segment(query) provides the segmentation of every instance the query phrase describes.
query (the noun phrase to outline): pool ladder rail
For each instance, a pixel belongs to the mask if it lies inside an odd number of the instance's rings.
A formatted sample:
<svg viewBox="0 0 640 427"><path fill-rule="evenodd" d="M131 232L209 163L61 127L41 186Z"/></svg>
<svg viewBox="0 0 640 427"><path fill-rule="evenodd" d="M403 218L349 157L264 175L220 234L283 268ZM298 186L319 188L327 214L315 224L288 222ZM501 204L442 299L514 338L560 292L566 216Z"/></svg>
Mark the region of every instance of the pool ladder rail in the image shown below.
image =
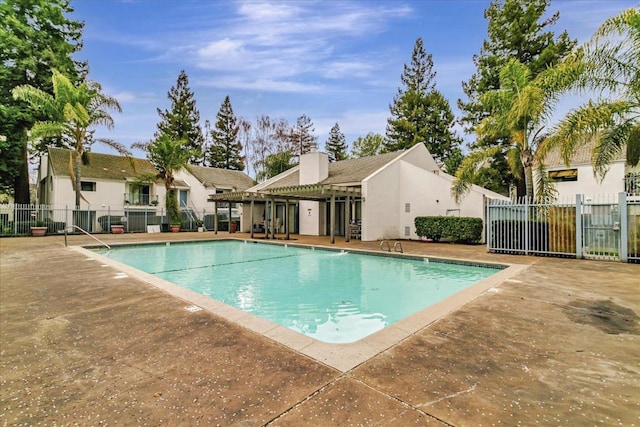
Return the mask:
<svg viewBox="0 0 640 427"><path fill-rule="evenodd" d="M380 244L380 250L387 250L385 251L391 252L391 246L389 241L386 240L382 240ZM395 241L393 245L393 251L403 253L403 249L402 245L400 241Z"/></svg>
<svg viewBox="0 0 640 427"><path fill-rule="evenodd" d="M111 250L111 247L106 243L99 239L80 227L76 225L73 225L69 227L72 231L74 228L80 231L103 245L109 250ZM67 246L67 227L63 230L65 231L64 235L65 247Z"/></svg>

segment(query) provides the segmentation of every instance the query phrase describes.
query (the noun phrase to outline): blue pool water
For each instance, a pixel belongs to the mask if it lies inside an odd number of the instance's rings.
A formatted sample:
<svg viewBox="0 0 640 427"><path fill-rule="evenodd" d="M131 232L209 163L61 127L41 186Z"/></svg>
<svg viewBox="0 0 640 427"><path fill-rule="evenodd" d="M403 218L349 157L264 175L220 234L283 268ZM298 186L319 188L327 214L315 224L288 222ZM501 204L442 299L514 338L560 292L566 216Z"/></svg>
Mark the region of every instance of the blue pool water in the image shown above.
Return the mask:
<svg viewBox="0 0 640 427"><path fill-rule="evenodd" d="M239 241L213 241L182 244L143 245L119 247L108 251L96 250L108 257L171 282L322 341L330 343L346 343L356 341L429 306L497 272L494 268L392 257L376 256L345 252Z"/></svg>

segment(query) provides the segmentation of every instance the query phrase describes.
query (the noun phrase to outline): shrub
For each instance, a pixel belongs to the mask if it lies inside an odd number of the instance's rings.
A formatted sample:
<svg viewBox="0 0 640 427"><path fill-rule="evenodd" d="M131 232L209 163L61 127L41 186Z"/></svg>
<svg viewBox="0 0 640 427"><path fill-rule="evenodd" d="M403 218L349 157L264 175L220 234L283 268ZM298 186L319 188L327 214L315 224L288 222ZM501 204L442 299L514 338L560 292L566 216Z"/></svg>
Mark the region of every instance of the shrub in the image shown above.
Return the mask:
<svg viewBox="0 0 640 427"><path fill-rule="evenodd" d="M481 218L463 217L428 216L430 217L416 217L414 221L416 228L416 232L420 237L430 239L437 242L443 239L449 239L455 242L478 242L482 239L483 223Z"/></svg>

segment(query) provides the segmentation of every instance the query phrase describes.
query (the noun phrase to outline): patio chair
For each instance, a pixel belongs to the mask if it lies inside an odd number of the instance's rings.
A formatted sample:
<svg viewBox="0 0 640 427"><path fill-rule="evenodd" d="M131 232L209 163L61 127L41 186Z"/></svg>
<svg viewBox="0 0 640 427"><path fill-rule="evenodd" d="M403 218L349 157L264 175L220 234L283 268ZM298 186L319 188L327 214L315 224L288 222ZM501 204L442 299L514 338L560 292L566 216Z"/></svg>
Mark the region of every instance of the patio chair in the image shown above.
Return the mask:
<svg viewBox="0 0 640 427"><path fill-rule="evenodd" d="M281 232L280 231L280 229L282 225L282 219L277 217L273 223L273 228L272 230L273 234Z"/></svg>

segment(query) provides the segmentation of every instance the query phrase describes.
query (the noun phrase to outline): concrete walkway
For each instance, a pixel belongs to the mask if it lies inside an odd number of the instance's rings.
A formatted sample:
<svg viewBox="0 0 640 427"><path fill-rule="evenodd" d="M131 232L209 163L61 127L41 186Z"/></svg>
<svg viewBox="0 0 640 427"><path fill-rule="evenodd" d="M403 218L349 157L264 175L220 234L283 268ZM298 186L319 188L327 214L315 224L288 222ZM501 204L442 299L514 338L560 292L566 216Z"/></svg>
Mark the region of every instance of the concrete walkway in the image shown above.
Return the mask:
<svg viewBox="0 0 640 427"><path fill-rule="evenodd" d="M65 247L61 235L41 238L0 238L0 425L281 425L285 426L410 425L640 425L640 265L567 259L506 256L486 253L485 247L403 242L405 252L435 256L528 264L527 269L452 313L345 373L341 372L206 311L187 312L184 302L132 277L123 277L116 271ZM99 235L109 243L160 240L191 240L230 236L225 233ZM335 246L377 250L378 242L352 242ZM71 236L69 245L95 244L88 236ZM328 245L328 239L296 237L299 243Z"/></svg>

